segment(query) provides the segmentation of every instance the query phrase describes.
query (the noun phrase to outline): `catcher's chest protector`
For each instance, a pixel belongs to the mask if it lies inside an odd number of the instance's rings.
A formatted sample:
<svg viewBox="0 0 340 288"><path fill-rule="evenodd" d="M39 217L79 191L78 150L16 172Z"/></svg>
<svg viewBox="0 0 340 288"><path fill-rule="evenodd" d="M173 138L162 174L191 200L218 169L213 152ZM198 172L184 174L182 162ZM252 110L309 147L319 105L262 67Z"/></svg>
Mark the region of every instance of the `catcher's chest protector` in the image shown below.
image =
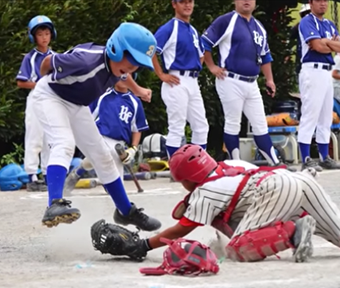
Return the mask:
<svg viewBox="0 0 340 288"><path fill-rule="evenodd" d="M218 274L219 268L216 255L210 250L210 248L196 241L180 238L176 240L172 240L161 238L162 242L167 244L170 246L163 252L163 263L159 267L153 268L140 268L140 273L147 275L163 275L168 274L173 275L194 276L202 273L207 274Z"/></svg>

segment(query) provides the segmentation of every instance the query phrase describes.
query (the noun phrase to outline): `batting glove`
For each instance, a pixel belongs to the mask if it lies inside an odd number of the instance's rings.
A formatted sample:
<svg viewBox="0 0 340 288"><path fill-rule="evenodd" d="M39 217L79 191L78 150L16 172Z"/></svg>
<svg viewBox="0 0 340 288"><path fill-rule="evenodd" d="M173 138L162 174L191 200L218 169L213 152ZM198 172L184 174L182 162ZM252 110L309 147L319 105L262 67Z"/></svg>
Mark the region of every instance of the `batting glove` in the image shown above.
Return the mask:
<svg viewBox="0 0 340 288"><path fill-rule="evenodd" d="M127 155L127 157L122 161L124 165L132 164L130 163L134 160L136 152L137 152L137 147L133 146L129 148L125 150L125 151Z"/></svg>

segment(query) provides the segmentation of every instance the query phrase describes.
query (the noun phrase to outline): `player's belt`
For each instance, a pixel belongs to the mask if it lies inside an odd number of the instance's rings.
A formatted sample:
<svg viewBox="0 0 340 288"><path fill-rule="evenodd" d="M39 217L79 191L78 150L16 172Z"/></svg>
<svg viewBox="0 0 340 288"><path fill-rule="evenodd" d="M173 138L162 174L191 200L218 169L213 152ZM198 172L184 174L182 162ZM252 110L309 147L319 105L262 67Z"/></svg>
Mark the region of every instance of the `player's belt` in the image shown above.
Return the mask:
<svg viewBox="0 0 340 288"><path fill-rule="evenodd" d="M316 69L320 68L319 69L330 71L331 69L332 71L332 65L328 64L324 64L314 63L314 64L313 68Z"/></svg>
<svg viewBox="0 0 340 288"><path fill-rule="evenodd" d="M180 70L179 72L181 76L188 76L194 78L198 78L199 74L199 71L192 71Z"/></svg>
<svg viewBox="0 0 340 288"><path fill-rule="evenodd" d="M227 76L230 78L231 78L242 81L251 83L256 81L258 77L259 76L245 76L241 75L231 72L227 72Z"/></svg>

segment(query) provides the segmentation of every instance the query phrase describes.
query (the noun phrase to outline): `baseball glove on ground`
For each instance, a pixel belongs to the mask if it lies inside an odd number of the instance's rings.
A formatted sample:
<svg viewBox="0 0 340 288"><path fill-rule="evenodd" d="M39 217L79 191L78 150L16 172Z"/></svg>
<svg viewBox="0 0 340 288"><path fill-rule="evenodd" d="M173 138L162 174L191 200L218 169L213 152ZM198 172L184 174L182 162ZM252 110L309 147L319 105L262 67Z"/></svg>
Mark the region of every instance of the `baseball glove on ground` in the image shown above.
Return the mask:
<svg viewBox="0 0 340 288"><path fill-rule="evenodd" d="M127 256L134 260L141 261L147 254L147 252L142 244L142 241L139 236L137 232L132 232L118 225L105 223L105 220L102 219L93 224L91 228L91 233L92 243L94 248L99 251L103 254L110 254L116 256Z"/></svg>

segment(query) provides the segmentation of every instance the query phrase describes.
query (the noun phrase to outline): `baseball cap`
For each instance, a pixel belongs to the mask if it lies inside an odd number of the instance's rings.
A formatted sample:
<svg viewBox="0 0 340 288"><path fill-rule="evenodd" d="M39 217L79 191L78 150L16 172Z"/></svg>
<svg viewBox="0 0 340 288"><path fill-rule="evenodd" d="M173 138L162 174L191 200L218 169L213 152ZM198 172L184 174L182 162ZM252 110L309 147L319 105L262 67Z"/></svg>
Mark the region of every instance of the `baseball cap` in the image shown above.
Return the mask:
<svg viewBox="0 0 340 288"><path fill-rule="evenodd" d="M310 5L311 4L302 4L301 8L299 12L300 14L311 10Z"/></svg>

